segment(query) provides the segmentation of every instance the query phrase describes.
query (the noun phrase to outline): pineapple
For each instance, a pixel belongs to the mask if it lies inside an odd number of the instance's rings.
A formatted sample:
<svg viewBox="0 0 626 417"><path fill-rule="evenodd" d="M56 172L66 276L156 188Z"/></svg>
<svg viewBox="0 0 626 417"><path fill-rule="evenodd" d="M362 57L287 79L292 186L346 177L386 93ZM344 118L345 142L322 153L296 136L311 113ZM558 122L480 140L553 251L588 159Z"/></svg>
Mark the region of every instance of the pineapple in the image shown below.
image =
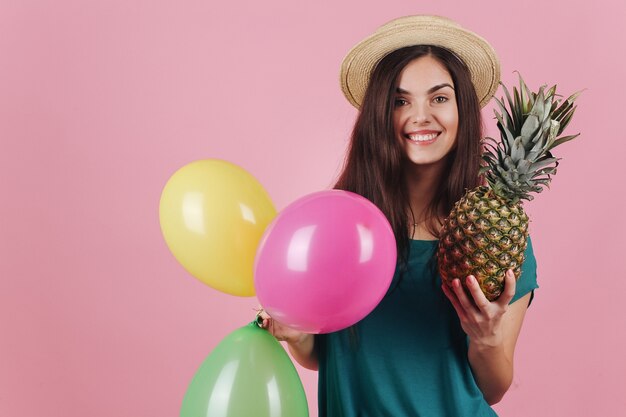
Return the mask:
<svg viewBox="0 0 626 417"><path fill-rule="evenodd" d="M444 281L449 283L457 277L464 283L467 275L474 275L487 299L494 300L502 293L505 270L513 269L516 279L520 277L527 241L529 220L522 206L522 200L533 200L531 193L540 193L555 173L559 161L549 152L555 147L578 136L574 135L559 137L570 121L576 108L573 103L581 92L573 94L563 102L556 96L556 85L548 89L543 85L536 94L530 90L519 75L519 91L514 87L512 96L503 84L508 110L504 99L495 99L501 112L494 110L501 139L485 138L482 170L487 184L468 191L455 205L444 222L437 251L439 270Z"/></svg>

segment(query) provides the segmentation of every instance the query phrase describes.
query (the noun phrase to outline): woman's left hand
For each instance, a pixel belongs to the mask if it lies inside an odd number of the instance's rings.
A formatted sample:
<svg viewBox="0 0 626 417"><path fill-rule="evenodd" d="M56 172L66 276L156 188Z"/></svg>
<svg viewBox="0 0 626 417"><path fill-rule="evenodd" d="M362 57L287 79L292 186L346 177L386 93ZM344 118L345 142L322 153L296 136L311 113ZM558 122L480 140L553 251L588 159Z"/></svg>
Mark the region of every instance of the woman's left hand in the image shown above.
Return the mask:
<svg viewBox="0 0 626 417"><path fill-rule="evenodd" d="M469 298L459 279L453 280L450 286L445 283L441 286L445 294L451 302L460 320L462 328L469 337L471 342L479 346L490 347L502 346L504 342L504 337L502 329L502 318L506 313L509 307L509 303L515 294L516 282L512 269L505 273L504 290L498 299L491 302L486 298L474 276L467 276L466 285L473 299Z"/></svg>

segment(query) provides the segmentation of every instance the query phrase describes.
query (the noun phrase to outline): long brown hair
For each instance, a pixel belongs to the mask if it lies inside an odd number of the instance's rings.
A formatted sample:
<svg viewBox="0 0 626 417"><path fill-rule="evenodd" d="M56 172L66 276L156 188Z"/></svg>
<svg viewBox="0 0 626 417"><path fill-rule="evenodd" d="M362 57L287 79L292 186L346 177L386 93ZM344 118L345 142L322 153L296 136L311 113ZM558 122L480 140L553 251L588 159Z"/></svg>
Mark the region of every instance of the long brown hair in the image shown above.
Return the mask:
<svg viewBox="0 0 626 417"><path fill-rule="evenodd" d="M446 215L467 189L480 185L479 171L481 160L481 149L482 126L479 102L466 65L450 51L437 46L419 45L399 49L385 56L374 69L358 116L354 126L344 167L334 188L359 193L378 206L390 222L396 238L399 258L405 265L408 258L409 244L409 222L407 216L410 210L409 197L403 169L404 151L397 139L393 124L394 99L399 76L404 67L412 61L423 56L431 56L443 64L450 74L454 84L459 120L455 147L447 156L445 173L442 177L438 192L428 206L427 211L431 218L437 219ZM431 221L427 226L432 235L439 236L439 221Z"/></svg>

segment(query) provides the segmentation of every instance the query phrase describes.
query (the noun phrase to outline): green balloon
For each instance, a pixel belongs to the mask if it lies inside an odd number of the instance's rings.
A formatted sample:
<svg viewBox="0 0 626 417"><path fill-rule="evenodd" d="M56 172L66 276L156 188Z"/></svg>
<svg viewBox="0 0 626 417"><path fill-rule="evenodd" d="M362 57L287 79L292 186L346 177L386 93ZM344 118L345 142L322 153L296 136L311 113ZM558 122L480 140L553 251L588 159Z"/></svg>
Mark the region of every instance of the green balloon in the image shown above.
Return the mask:
<svg viewBox="0 0 626 417"><path fill-rule="evenodd" d="M302 383L292 362L279 342L265 330L260 328L254 322L231 333L221 341L203 362L194 376L187 390L181 406L180 417L308 417L308 406Z"/></svg>

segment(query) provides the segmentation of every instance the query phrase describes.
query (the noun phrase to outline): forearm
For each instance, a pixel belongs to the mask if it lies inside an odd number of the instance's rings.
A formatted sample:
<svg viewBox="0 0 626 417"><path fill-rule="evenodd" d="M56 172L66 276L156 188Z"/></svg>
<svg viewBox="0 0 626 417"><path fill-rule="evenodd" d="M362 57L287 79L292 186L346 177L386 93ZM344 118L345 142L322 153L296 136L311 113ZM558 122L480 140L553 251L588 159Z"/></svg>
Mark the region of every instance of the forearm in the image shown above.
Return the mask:
<svg viewBox="0 0 626 417"><path fill-rule="evenodd" d="M442 285L442 289L452 304L459 317L461 326L470 339L469 346L468 359L478 386L481 390L486 401L491 405L500 401L511 385L513 377L513 358L518 336L520 332L531 294L527 294L516 301L511 303L515 293L516 281L512 270L507 270L505 277L504 291L498 299L490 302L486 298L476 280L473 276L468 277L466 283L473 299L471 302L461 284L459 279L453 280L451 286Z"/></svg>
<svg viewBox="0 0 626 417"><path fill-rule="evenodd" d="M481 390L486 401L491 405L498 403L510 387L513 377L513 359L506 354L506 350L503 344L492 346L480 346L471 342L470 339L468 358L477 384Z"/></svg>
<svg viewBox="0 0 626 417"><path fill-rule="evenodd" d="M318 360L315 348L315 339L313 334L304 334L296 341L288 342L288 348L293 358L302 366L307 369L316 370L318 369Z"/></svg>

